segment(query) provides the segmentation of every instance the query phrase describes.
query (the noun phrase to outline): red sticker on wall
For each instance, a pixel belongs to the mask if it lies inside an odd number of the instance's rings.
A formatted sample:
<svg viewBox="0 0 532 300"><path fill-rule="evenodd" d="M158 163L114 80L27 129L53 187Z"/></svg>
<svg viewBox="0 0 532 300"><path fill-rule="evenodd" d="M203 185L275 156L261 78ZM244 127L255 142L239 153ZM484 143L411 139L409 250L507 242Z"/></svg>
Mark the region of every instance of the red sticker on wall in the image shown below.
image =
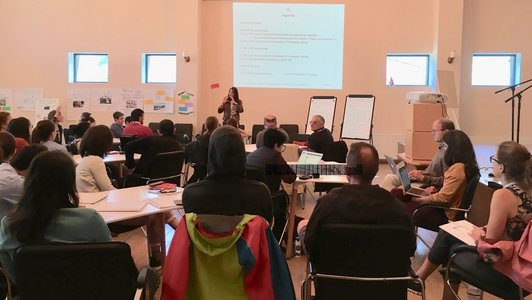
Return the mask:
<svg viewBox="0 0 532 300"><path fill-rule="evenodd" d="M214 83L210 85L210 88L213 89L220 88L220 84L218 83Z"/></svg>

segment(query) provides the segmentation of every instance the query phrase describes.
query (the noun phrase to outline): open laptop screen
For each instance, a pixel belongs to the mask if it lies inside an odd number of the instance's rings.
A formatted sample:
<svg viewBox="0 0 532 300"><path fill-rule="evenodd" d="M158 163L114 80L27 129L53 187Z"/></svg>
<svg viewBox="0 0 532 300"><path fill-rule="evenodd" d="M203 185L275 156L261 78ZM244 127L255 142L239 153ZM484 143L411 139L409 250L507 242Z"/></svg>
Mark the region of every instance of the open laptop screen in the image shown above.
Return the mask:
<svg viewBox="0 0 532 300"><path fill-rule="evenodd" d="M322 153L319 153L307 151L303 151L298 161L298 164L319 164L323 155Z"/></svg>
<svg viewBox="0 0 532 300"><path fill-rule="evenodd" d="M408 170L405 165L404 167L399 168L399 172L401 179L402 184L405 192L409 190L411 188L411 184L410 179L408 174Z"/></svg>

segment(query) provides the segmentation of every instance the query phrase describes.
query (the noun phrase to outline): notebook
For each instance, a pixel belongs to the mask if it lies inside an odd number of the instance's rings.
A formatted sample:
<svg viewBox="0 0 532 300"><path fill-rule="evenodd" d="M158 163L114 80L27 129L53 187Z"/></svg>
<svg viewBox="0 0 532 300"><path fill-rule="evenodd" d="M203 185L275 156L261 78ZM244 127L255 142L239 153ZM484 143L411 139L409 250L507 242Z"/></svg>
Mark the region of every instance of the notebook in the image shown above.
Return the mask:
<svg viewBox="0 0 532 300"><path fill-rule="evenodd" d="M181 200L175 199L175 197L174 197L160 196L162 197L152 198L148 199L148 203L153 206L160 209L169 208L174 208L178 205L182 205Z"/></svg>
<svg viewBox="0 0 532 300"><path fill-rule="evenodd" d="M79 193L79 198L80 204L94 204L105 199L108 195L110 191L102 191L104 192L86 193Z"/></svg>
<svg viewBox="0 0 532 300"><path fill-rule="evenodd" d="M100 212L134 212L142 210L147 204L147 202L143 200L144 201L139 201L128 199L117 201L103 201L97 204L93 208Z"/></svg>
<svg viewBox="0 0 532 300"><path fill-rule="evenodd" d="M399 168L399 173L401 181L403 186L404 194L408 194L410 195L419 197L424 196L428 196L428 195L424 189L412 187L410 179L408 174L408 170L406 166L402 166L404 167Z"/></svg>
<svg viewBox="0 0 532 300"><path fill-rule="evenodd" d="M385 155L385 158L393 174L397 176L398 177L400 177L399 170L399 168L406 166L404 161L401 160L398 164L396 164L393 158L387 155Z"/></svg>
<svg viewBox="0 0 532 300"><path fill-rule="evenodd" d="M476 226L469 222L465 220L459 220L461 221L450 222L446 224L440 226L440 228L462 241L467 244L473 246L475 245L475 241L469 234Z"/></svg>

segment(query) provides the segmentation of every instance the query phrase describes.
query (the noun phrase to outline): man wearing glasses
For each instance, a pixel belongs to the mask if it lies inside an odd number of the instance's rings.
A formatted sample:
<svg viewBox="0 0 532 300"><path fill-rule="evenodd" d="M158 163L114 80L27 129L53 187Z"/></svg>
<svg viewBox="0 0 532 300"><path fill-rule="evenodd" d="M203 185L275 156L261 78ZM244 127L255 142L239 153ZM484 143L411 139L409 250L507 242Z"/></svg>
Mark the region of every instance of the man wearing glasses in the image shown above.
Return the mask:
<svg viewBox="0 0 532 300"><path fill-rule="evenodd" d="M286 138L285 143L289 143L289 137L287 133L284 129L278 127L277 125L277 121L276 116L272 115L273 114L269 114L264 117L264 129L257 133L256 140L256 145L257 149L263 146L264 140L264 136L265 132L269 129L275 129L283 133Z"/></svg>
<svg viewBox="0 0 532 300"><path fill-rule="evenodd" d="M409 172L410 178L423 183L423 186L430 186L441 187L443 180L443 174L448 168L444 161L444 155L446 148L445 144L443 142L443 137L448 131L455 130L455 125L450 119L442 118L435 121L432 126L432 136L435 142L439 143L438 150L433 157L429 166L424 170L413 170ZM401 181L396 175L388 174L384 179L383 184L383 188L390 190L401 185Z"/></svg>

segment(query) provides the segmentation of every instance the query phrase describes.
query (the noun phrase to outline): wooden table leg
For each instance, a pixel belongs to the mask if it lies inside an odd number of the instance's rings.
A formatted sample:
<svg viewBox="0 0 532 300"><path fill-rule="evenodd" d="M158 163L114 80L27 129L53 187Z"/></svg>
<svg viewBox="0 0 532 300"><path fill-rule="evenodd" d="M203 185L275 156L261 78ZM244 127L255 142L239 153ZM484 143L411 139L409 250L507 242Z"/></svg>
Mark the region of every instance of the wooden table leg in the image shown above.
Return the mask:
<svg viewBox="0 0 532 300"><path fill-rule="evenodd" d="M290 205L288 222L287 231L287 244L285 256L288 260L289 259L293 256L293 245L294 241L293 230L295 221L296 205L297 207L298 197L298 184L294 183L293 182L292 189L291 200Z"/></svg>

